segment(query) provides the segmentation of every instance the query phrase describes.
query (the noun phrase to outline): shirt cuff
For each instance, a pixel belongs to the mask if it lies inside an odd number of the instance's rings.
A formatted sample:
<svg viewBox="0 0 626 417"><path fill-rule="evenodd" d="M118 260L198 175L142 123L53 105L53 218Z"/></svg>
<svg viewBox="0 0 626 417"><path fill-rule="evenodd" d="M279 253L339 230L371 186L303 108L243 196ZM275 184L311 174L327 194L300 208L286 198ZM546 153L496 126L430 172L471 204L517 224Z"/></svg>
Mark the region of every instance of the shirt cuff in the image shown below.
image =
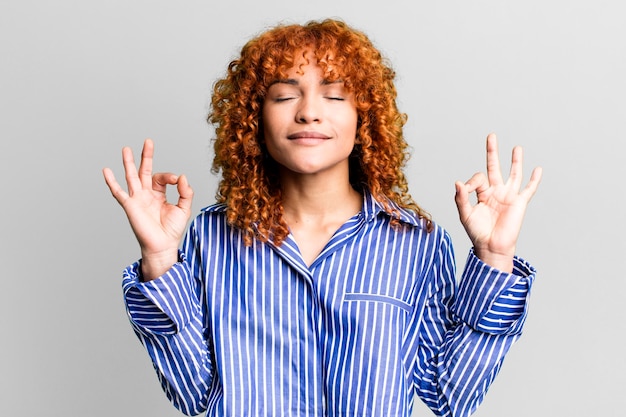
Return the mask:
<svg viewBox="0 0 626 417"><path fill-rule="evenodd" d="M191 275L183 254L179 252L179 262L175 264L163 275L153 280L146 282L141 282L141 261L138 261L124 270L122 284L127 313L131 322L136 329L144 334L172 335L181 331L191 319L192 314L198 303L194 303L196 297L192 287Z"/></svg>
<svg viewBox="0 0 626 417"><path fill-rule="evenodd" d="M453 307L454 313L464 322L479 331L492 334L520 334L527 312L528 296L536 274L535 268L519 257L514 257L514 267L512 273L503 272L488 265L479 259L471 249L461 280Z"/></svg>

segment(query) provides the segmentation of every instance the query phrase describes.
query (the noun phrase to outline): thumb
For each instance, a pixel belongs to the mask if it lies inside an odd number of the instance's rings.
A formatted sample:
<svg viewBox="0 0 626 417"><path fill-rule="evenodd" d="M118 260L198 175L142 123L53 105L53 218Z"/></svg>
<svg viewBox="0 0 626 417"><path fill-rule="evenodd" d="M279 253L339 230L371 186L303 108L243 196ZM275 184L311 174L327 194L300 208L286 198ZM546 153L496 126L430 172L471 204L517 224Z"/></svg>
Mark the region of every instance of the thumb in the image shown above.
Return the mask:
<svg viewBox="0 0 626 417"><path fill-rule="evenodd" d="M189 213L191 210L193 195L194 194L193 190L189 184L186 175L181 175L178 179L177 184L177 188L179 195L177 206L182 210Z"/></svg>
<svg viewBox="0 0 626 417"><path fill-rule="evenodd" d="M455 191L456 189L455 198L455 203L456 203L460 218L462 222L470 215L472 208L471 204L469 200L469 193L464 183L457 181L455 184Z"/></svg>

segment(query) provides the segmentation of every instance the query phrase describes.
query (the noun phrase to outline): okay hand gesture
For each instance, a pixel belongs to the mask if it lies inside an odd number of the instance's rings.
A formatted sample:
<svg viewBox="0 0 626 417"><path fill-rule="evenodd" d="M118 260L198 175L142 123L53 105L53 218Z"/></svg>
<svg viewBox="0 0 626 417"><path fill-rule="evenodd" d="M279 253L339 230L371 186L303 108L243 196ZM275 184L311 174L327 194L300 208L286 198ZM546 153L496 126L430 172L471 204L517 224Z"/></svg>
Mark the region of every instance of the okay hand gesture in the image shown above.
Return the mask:
<svg viewBox="0 0 626 417"><path fill-rule="evenodd" d="M525 211L540 182L542 171L539 167L534 169L527 185L522 190L522 165L523 153L521 147L515 147L512 152L512 160L509 178L504 182L499 161L497 141L495 134L490 134L487 138L487 175L481 172L476 174L465 183L456 182L456 194L455 199L461 221L469 237L473 244L476 255L486 263L503 271L512 272L516 244L522 224ZM469 195L475 191L477 198L477 203L473 206L469 200Z"/></svg>
<svg viewBox="0 0 626 417"><path fill-rule="evenodd" d="M108 167L103 170L105 180L113 196L124 210L140 246L142 255L142 271L144 280L151 280L163 274L178 260L178 247L187 227L187 223L190 218L193 192L184 175L178 176L171 173L160 173L152 174L154 146L152 141L148 139L144 143L139 171L136 168L132 151L129 147L123 148L122 153L128 192L124 191L116 180L112 171ZM179 195L177 204L167 203L166 192L167 185L176 185Z"/></svg>

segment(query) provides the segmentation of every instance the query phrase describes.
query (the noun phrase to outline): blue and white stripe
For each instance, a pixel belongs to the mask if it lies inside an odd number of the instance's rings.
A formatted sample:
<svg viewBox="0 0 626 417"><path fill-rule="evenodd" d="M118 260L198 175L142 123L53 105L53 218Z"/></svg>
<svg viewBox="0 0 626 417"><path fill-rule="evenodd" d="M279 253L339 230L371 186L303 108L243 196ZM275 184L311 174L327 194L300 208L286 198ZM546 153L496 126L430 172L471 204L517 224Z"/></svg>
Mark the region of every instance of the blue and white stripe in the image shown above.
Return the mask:
<svg viewBox="0 0 626 417"><path fill-rule="evenodd" d="M428 234L422 221L401 208L402 227L391 227L389 216L369 193L365 193L363 210L340 228L310 267L305 264L291 235L280 247L258 241L246 248L241 232L227 225L224 206L216 205L207 208L193 221L181 251L181 261L162 277L142 284L139 261L125 270L123 284L128 314L138 337L150 355L167 396L184 414L195 415L206 411L206 416L410 416L415 393L439 416L468 416L478 406L499 370L505 354L521 332L526 313L527 297L536 272L529 264L516 257L514 274L502 273L485 265L471 252L458 288L456 284L453 252L449 235L438 226Z"/></svg>

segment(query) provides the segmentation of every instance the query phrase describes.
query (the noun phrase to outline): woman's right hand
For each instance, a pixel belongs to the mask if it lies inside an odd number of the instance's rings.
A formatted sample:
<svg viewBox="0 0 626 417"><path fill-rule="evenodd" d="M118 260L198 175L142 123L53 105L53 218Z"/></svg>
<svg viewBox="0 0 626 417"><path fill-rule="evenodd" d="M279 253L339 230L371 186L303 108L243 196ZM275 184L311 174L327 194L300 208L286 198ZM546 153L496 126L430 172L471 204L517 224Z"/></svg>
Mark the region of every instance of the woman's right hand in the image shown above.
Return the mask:
<svg viewBox="0 0 626 417"><path fill-rule="evenodd" d="M178 176L171 173L152 173L154 146L151 140L147 139L143 146L139 171L136 168L131 148L123 147L122 154L128 191L124 191L109 168L103 168L104 178L113 196L125 211L141 249L143 281L148 281L159 277L178 261L178 249L190 218L193 192L184 175ZM177 204L168 203L166 196L166 185L176 185L179 196Z"/></svg>

